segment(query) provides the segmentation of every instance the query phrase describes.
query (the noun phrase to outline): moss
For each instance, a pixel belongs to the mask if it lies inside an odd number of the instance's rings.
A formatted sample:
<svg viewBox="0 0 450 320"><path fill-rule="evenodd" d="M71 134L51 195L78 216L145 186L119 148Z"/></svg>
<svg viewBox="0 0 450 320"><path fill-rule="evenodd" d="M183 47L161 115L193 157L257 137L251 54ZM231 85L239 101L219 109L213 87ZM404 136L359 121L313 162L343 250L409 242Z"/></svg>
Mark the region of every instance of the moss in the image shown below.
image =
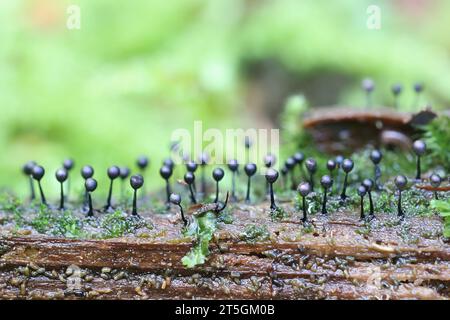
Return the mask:
<svg viewBox="0 0 450 320"><path fill-rule="evenodd" d="M218 214L217 220L218 222L222 222L226 224L232 224L234 220L233 217L233 216L229 208L227 208Z"/></svg>
<svg viewBox="0 0 450 320"><path fill-rule="evenodd" d="M302 233L305 234L312 233L316 230L315 229L313 225L309 223L305 223L302 229Z"/></svg>
<svg viewBox="0 0 450 320"><path fill-rule="evenodd" d="M449 238L450 238L450 199L445 199L447 200L432 200L431 203L431 207L438 211L440 215L444 218L444 222L443 233L444 237Z"/></svg>
<svg viewBox="0 0 450 320"><path fill-rule="evenodd" d="M67 237L70 238L81 238L85 237L85 233L83 231L83 225L81 221L73 215L71 211L64 211L56 215L54 219L53 226L51 231L54 235Z"/></svg>
<svg viewBox="0 0 450 320"><path fill-rule="evenodd" d="M246 227L244 231L240 236L242 240L247 242L249 243L253 243L262 241L266 241L270 238L270 234L266 226L264 225L259 225L251 224L247 226Z"/></svg>
<svg viewBox="0 0 450 320"><path fill-rule="evenodd" d="M443 165L446 171L450 171L450 117L445 115L441 115L422 128L425 130L424 136L427 146L430 151L430 157L428 157L428 161L437 164Z"/></svg>
<svg viewBox="0 0 450 320"><path fill-rule="evenodd" d="M7 192L2 192L0 195L0 209L9 212L13 212L20 208L22 206L22 202L20 199L13 195Z"/></svg>
<svg viewBox="0 0 450 320"><path fill-rule="evenodd" d="M112 238L121 237L125 235L134 233L137 229L141 228L145 228L152 229L153 227L148 223L138 217L133 216L129 216L125 213L121 211L117 210L110 214L106 215L104 219L101 221L100 225L102 229L102 238Z"/></svg>
<svg viewBox="0 0 450 320"><path fill-rule="evenodd" d="M287 213L283 208L279 207L275 208L277 209L270 210L270 216L273 222L274 221L280 221L288 217L289 217L288 211Z"/></svg>
<svg viewBox="0 0 450 320"><path fill-rule="evenodd" d="M35 229L40 233L45 233L49 230L53 223L53 219L51 210L45 205L41 204L36 215L32 220L30 224Z"/></svg>
<svg viewBox="0 0 450 320"><path fill-rule="evenodd" d="M356 229L355 232L356 233L363 236L367 236L370 235L372 228L372 224L370 223L364 223L363 227Z"/></svg>
<svg viewBox="0 0 450 320"><path fill-rule="evenodd" d="M321 213L322 209L323 195L323 190L317 190L317 191L307 196L307 209L309 214ZM352 204L352 201L348 201L343 203L337 195L330 196L328 193L327 198L327 202L326 206L328 212L335 212L342 208L344 208L350 204ZM300 205L301 201L300 197L299 202L299 210L301 209Z"/></svg>

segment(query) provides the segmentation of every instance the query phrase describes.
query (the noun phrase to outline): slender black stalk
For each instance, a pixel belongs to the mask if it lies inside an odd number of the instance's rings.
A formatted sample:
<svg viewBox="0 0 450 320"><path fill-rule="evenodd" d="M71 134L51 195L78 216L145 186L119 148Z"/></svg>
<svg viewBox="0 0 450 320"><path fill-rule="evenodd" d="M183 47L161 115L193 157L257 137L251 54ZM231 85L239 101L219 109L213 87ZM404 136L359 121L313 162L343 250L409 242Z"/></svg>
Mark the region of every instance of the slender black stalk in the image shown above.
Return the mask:
<svg viewBox="0 0 450 320"><path fill-rule="evenodd" d="M334 176L333 175L333 170L329 170L329 175L332 180L333 180ZM329 192L330 190L330 196L332 194L333 190L333 186L331 186Z"/></svg>
<svg viewBox="0 0 450 320"><path fill-rule="evenodd" d="M381 179L381 169L379 165L377 163L374 168L374 178L375 186L376 190L381 190L380 177Z"/></svg>
<svg viewBox="0 0 450 320"><path fill-rule="evenodd" d="M370 210L369 212L370 216L374 216L374 208L373 201L371 193L371 190L369 190L367 191L369 198L369 204Z"/></svg>
<svg viewBox="0 0 450 320"><path fill-rule="evenodd" d="M204 194L205 194L206 190L205 172L205 165L202 165L201 168L201 193Z"/></svg>
<svg viewBox="0 0 450 320"><path fill-rule="evenodd" d="M438 199L438 194L436 190L434 192L434 196L437 201Z"/></svg>
<svg viewBox="0 0 450 320"><path fill-rule="evenodd" d="M182 204L177 205L179 206L181 214L182 220L184 224L185 227L187 224L187 219L185 218L183 209L181 205Z"/></svg>
<svg viewBox="0 0 450 320"><path fill-rule="evenodd" d="M404 215L404 213L401 206L401 197L402 191L400 190L399 189L398 205L398 215L399 217L403 217Z"/></svg>
<svg viewBox="0 0 450 320"><path fill-rule="evenodd" d="M322 210L321 213L323 214L327 214L326 204L327 200L327 188L324 188L324 194L322 206Z"/></svg>
<svg viewBox="0 0 450 320"><path fill-rule="evenodd" d="M168 179L166 179L166 194L167 198L166 205L169 209L170 206L170 197L171 191L170 184Z"/></svg>
<svg viewBox="0 0 450 320"><path fill-rule="evenodd" d="M94 215L92 201L91 193L89 191L88 193L88 203L89 209L87 214L88 216L92 216Z"/></svg>
<svg viewBox="0 0 450 320"><path fill-rule="evenodd" d="M216 194L215 198L214 203L217 203L218 202L219 192L219 181L216 181Z"/></svg>
<svg viewBox="0 0 450 320"><path fill-rule="evenodd" d="M62 210L64 210L64 198L63 183L60 183L60 205L59 209Z"/></svg>
<svg viewBox="0 0 450 320"><path fill-rule="evenodd" d="M41 200L44 205L48 206L47 201L46 203L46 198L45 198L43 190L41 184L40 180L38 180L38 184L40 192Z"/></svg>
<svg viewBox="0 0 450 320"><path fill-rule="evenodd" d="M84 193L83 204L83 211L87 209L86 208L88 207L88 192L86 189Z"/></svg>
<svg viewBox="0 0 450 320"><path fill-rule="evenodd" d="M269 189L271 205L270 206L271 210L273 210L277 209L277 207L275 203L273 188L273 184L271 183L269 183Z"/></svg>
<svg viewBox="0 0 450 320"><path fill-rule="evenodd" d="M360 218L362 221L365 217L364 210L364 196L361 196L360 199L360 205L361 209Z"/></svg>
<svg viewBox="0 0 450 320"><path fill-rule="evenodd" d="M421 169L420 156L417 156L417 162L416 179L419 180L421 179Z"/></svg>
<svg viewBox="0 0 450 320"><path fill-rule="evenodd" d="M137 210L137 189L134 189L133 200L133 202L132 215L136 216L138 215Z"/></svg>
<svg viewBox="0 0 450 320"><path fill-rule="evenodd" d="M250 192L251 182L251 178L249 175L248 180L247 189L246 198L245 200L248 204L250 201Z"/></svg>
<svg viewBox="0 0 450 320"><path fill-rule="evenodd" d="M109 190L108 194L107 201L105 208L105 210L110 209L111 207L112 192L113 184L113 179L110 179L110 183Z"/></svg>
<svg viewBox="0 0 450 320"><path fill-rule="evenodd" d="M235 187L236 173L234 170L232 173L232 185L231 200L232 198L234 202L236 200L235 191Z"/></svg>
<svg viewBox="0 0 450 320"><path fill-rule="evenodd" d="M335 189L337 193L340 188L341 186L341 181L342 175L340 170L338 168L338 171L336 180L336 184L335 184L336 186Z"/></svg>
<svg viewBox="0 0 450 320"><path fill-rule="evenodd" d="M341 195L341 199L344 200L347 198L346 191L347 185L348 173L346 173L345 176L344 180L343 189Z"/></svg>
<svg viewBox="0 0 450 320"><path fill-rule="evenodd" d="M34 200L36 198L34 184L32 176L30 174L29 179L30 186L31 196L31 200Z"/></svg>
<svg viewBox="0 0 450 320"><path fill-rule="evenodd" d="M191 200L193 204L196 204L197 203L194 192L192 185L191 184L187 187L189 187Z"/></svg>
<svg viewBox="0 0 450 320"><path fill-rule="evenodd" d="M311 171L310 175L310 179L311 191L314 192L314 181L313 174Z"/></svg>
<svg viewBox="0 0 450 320"><path fill-rule="evenodd" d="M306 202L305 197L302 197L303 216L302 221L305 222L307 221L307 217Z"/></svg>

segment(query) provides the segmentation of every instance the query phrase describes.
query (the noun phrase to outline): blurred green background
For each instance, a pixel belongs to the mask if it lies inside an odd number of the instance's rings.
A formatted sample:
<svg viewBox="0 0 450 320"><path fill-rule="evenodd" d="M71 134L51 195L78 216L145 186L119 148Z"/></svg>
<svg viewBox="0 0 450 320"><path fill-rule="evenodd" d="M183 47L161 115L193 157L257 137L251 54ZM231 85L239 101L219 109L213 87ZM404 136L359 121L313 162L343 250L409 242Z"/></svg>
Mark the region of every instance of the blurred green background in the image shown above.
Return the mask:
<svg viewBox="0 0 450 320"><path fill-rule="evenodd" d="M0 2L0 184L23 194L28 186L21 172L21 165L32 158L48 169L44 182L54 196L58 192L53 174L67 156L75 158L77 175L82 164L92 164L101 183L105 181L107 166L114 164L134 166L136 156L146 153L151 159L151 171L145 183L153 187L162 185L157 173L161 160L169 154L170 134L176 128L192 128L194 120L202 120L204 128L263 128L278 127L278 117L287 96L303 93L311 106L338 104L364 105L364 96L360 88L361 79L369 75L376 81L375 102L385 105L392 105L391 84L403 82L405 89L400 101L402 110L411 110L414 98L411 86L417 81L423 82L426 88L422 104L430 103L436 109L446 109L450 96L450 2L445 0L403 0L375 1L381 7L381 30L367 29L367 7L374 1L322 0L170 0L135 0L125 1L97 0L17 0ZM78 5L81 11L81 30L69 30L66 26L68 4Z"/></svg>

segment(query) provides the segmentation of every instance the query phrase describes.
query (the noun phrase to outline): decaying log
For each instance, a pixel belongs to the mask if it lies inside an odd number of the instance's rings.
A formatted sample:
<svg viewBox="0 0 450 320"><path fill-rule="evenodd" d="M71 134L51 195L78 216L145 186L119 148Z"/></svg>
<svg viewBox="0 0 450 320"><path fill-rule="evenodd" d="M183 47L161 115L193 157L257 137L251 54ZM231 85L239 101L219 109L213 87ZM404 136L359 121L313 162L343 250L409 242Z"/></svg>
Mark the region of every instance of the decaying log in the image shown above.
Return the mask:
<svg viewBox="0 0 450 320"><path fill-rule="evenodd" d="M450 278L450 247L442 236L442 222L440 217L408 217L402 221L391 215L377 213L377 218L368 223L360 222L357 213L341 212L325 216L319 214L311 217L311 224L305 228L299 221L299 214L291 211L291 216L281 221L271 221L266 204L252 208L242 205L235 206L232 212L234 220L232 224L220 223L210 246L211 253L206 263L192 268L185 268L180 260L192 247L193 239L181 235L181 220L171 215L156 215L150 212L143 213L144 218L152 220L155 227L145 239L133 236L104 240L66 239L33 234L26 236L16 236L3 229L0 241L0 299L164 299L169 298L240 299L448 299ZM269 236L264 239L244 239L245 228L252 224L266 226Z"/></svg>

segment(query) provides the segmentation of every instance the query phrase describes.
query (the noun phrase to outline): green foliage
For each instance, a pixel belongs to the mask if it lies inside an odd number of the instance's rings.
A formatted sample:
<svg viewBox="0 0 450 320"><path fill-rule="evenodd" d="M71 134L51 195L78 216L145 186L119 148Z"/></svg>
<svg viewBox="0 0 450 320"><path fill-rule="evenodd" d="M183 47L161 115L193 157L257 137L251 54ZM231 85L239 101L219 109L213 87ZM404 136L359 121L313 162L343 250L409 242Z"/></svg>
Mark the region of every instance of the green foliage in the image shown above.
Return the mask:
<svg viewBox="0 0 450 320"><path fill-rule="evenodd" d="M444 237L449 238L450 238L450 199L445 199L447 200L432 200L431 203L431 207L438 211L440 214L444 219L444 226L443 233Z"/></svg>
<svg viewBox="0 0 450 320"><path fill-rule="evenodd" d="M244 231L241 235L241 239L247 242L252 243L269 240L268 239L270 238L270 234L266 226L264 225L259 225L251 224L247 226L246 226Z"/></svg>
<svg viewBox="0 0 450 320"><path fill-rule="evenodd" d="M30 225L34 228L40 233L49 233L56 236L61 236L71 238L81 238L85 236L82 230L83 225L81 221L73 215L72 211L67 211L57 212L50 210L46 205L41 205L37 213L30 223ZM24 225L23 221L21 225Z"/></svg>
<svg viewBox="0 0 450 320"><path fill-rule="evenodd" d="M403 210L407 215L422 216L430 216L435 213L434 208L430 206L430 201L426 193L421 190L415 188L411 188L402 192L402 206ZM390 214L396 214L397 212L398 197L392 189L391 190L378 193L374 192L373 194L374 204L374 208L375 212Z"/></svg>
<svg viewBox="0 0 450 320"><path fill-rule="evenodd" d="M0 210L2 210L6 212L12 213L12 218L15 224L16 228L18 228L22 227L25 223L25 221L23 215L23 209L22 202L20 199L13 195L7 192L1 192L0 195Z"/></svg>
<svg viewBox="0 0 450 320"><path fill-rule="evenodd" d="M0 210L3 210L13 212L18 209L22 205L22 201L17 197L7 192L1 192L0 195Z"/></svg>
<svg viewBox="0 0 450 320"><path fill-rule="evenodd" d="M208 212L194 218L192 222L188 227L186 231L186 235L195 237L195 243L192 249L182 258L182 264L188 268L191 268L197 265L202 264L206 261L207 257L209 254L209 244L212 239L214 233L216 229L217 219L213 212Z"/></svg>
<svg viewBox="0 0 450 320"><path fill-rule="evenodd" d="M36 215L32 220L31 222L31 226L36 229L39 233L45 233L49 230L53 223L53 218L51 210L45 205L41 204Z"/></svg>
<svg viewBox="0 0 450 320"><path fill-rule="evenodd" d="M116 210L115 212L106 215L101 222L100 225L102 229L102 238L114 238L121 237L127 234L130 234L134 232L139 228L145 227L150 229L153 227L138 217L128 215L122 211Z"/></svg>
<svg viewBox="0 0 450 320"><path fill-rule="evenodd" d="M434 120L424 127L425 132L424 137L428 148L431 152L431 158L435 164L442 165L448 172L450 169L450 117L446 115L441 115L434 119Z"/></svg>
<svg viewBox="0 0 450 320"><path fill-rule="evenodd" d="M52 223L53 225L52 230L52 234L69 238L81 238L85 236L82 230L83 226L82 222L77 218L73 214L71 211L64 211L58 214L57 214Z"/></svg>
<svg viewBox="0 0 450 320"><path fill-rule="evenodd" d="M234 220L233 217L232 212L232 208L230 208L228 207L219 213L217 218L217 222L222 222L226 224L232 224Z"/></svg>
<svg viewBox="0 0 450 320"><path fill-rule="evenodd" d="M279 207L275 208L277 209L271 210L270 211L270 216L273 222L274 221L280 221L288 217L289 217L288 211L287 213L283 208Z"/></svg>

